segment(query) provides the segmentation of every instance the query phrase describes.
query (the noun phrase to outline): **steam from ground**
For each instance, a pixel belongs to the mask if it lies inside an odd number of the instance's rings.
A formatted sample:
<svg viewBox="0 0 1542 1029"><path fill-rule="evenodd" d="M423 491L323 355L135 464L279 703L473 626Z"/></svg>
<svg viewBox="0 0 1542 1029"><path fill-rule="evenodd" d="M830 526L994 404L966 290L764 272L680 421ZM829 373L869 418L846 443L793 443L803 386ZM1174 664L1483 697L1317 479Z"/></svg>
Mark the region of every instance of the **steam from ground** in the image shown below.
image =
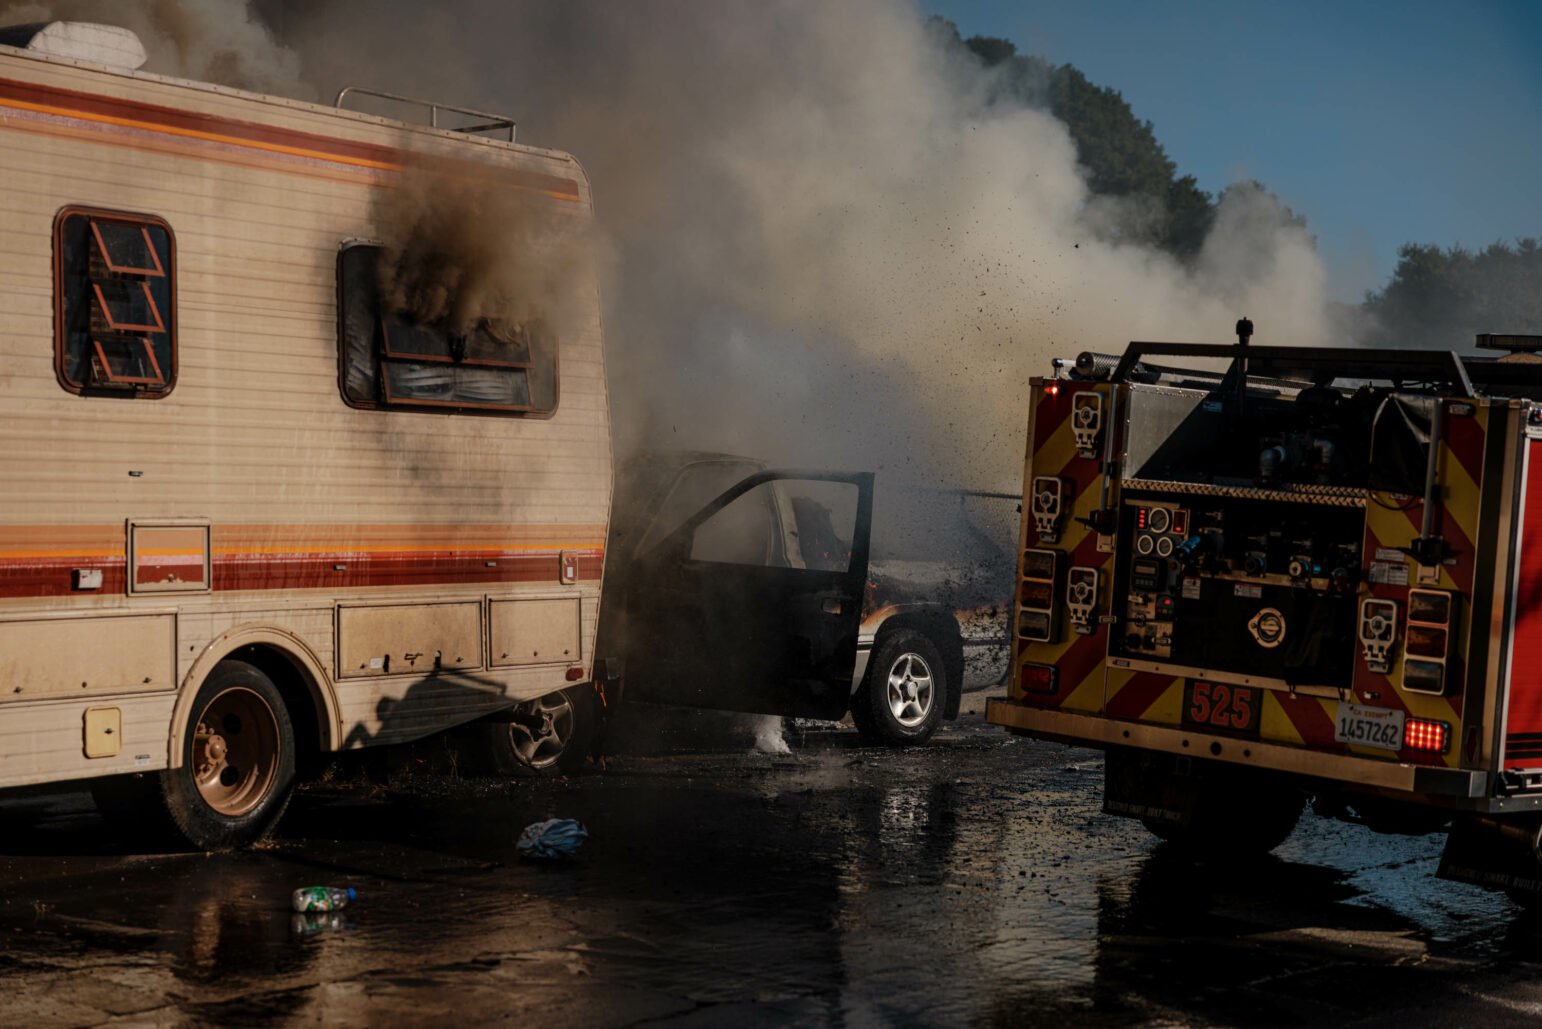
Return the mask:
<svg viewBox="0 0 1542 1029"><path fill-rule="evenodd" d="M251 10L247 0L0 0L0 25L66 20L103 23L131 29L138 35L148 57L144 70L264 92L308 96L302 85L298 55L278 45L266 25Z"/></svg>
<svg viewBox="0 0 1542 1029"><path fill-rule="evenodd" d="M752 748L755 752L774 755L786 755L792 753L783 733L783 722L779 716L751 716L754 732L754 743Z"/></svg>
<svg viewBox="0 0 1542 1029"><path fill-rule="evenodd" d="M1066 128L1044 112L990 104L989 72L943 44L912 0L632 0L444 0L258 0L325 92L350 83L508 112L521 120L521 140L575 152L591 173L601 225L615 249L616 276L604 292L612 400L621 446L729 449L796 464L877 468L888 480L1011 489L1019 484L1029 376L1082 349L1120 350L1130 338L1226 341L1239 314L1254 318L1260 343L1320 343L1329 339L1324 271L1304 230L1286 223L1267 193L1232 190L1198 261L1189 268L1148 247L1121 242L1119 204L1091 203ZM54 0L55 14L117 21L144 33L157 68L306 95L287 52L268 43L239 0ZM499 216L523 213L496 209L436 244L435 253L466 255L444 281L409 280L434 307L435 292L464 284Z"/></svg>

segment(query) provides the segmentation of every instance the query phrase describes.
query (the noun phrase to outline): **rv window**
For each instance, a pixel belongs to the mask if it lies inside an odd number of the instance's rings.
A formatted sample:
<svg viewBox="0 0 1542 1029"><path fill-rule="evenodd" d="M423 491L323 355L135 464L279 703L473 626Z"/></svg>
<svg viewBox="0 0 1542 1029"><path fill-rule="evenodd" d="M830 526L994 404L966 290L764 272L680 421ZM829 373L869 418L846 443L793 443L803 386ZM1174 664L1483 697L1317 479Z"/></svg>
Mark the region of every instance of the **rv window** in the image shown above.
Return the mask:
<svg viewBox="0 0 1542 1029"><path fill-rule="evenodd" d="M174 240L168 225L160 219L142 215L67 207L57 217L55 227L56 372L62 386L73 393L100 396L155 398L168 394L176 381Z"/></svg>
<svg viewBox="0 0 1542 1029"><path fill-rule="evenodd" d="M538 324L517 325L483 318L462 334L441 323L420 324L384 311L379 299L378 276L381 247L355 244L344 248L338 258L340 382L345 402L362 408L395 407L435 409L448 412L550 415L557 403L557 361L555 340Z"/></svg>

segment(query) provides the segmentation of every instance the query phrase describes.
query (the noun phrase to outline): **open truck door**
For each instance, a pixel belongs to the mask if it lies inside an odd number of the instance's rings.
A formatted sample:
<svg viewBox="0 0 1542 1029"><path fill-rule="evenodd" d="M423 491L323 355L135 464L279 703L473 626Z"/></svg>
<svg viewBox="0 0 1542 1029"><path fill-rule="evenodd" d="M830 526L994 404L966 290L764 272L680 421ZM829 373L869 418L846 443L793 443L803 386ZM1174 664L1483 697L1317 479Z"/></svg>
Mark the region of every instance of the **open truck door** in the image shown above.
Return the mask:
<svg viewBox="0 0 1542 1029"><path fill-rule="evenodd" d="M726 490L634 559L622 599L628 643L627 688L629 698L668 704L833 719L843 716L849 701L869 555L873 474L766 470L748 477Z"/></svg>

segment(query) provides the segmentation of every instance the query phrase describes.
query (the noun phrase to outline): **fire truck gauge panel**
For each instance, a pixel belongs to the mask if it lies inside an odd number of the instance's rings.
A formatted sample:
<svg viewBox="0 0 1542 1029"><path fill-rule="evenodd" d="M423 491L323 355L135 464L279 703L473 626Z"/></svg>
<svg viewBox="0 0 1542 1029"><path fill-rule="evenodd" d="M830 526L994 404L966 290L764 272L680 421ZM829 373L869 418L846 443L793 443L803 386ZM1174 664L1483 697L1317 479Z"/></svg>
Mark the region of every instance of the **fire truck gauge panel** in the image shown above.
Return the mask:
<svg viewBox="0 0 1542 1029"><path fill-rule="evenodd" d="M1235 495L1195 494L1188 484L1176 483L1170 493L1146 479L1138 496L1126 496L1113 586L1115 625L1110 644L1111 654L1189 668L1338 688L1350 687L1363 644L1359 637L1358 601L1352 597L1360 578L1364 509L1300 497L1284 504L1239 486Z"/></svg>

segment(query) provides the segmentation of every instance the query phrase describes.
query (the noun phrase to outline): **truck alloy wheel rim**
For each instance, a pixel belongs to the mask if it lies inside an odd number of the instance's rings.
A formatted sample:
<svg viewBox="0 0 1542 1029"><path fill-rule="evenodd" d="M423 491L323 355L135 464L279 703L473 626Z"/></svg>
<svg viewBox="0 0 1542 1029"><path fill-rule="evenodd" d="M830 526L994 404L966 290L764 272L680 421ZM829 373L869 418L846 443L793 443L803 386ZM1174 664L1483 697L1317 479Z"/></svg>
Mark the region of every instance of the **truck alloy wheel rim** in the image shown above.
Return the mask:
<svg viewBox="0 0 1542 1029"><path fill-rule="evenodd" d="M555 763L561 756L574 731L574 713L572 705L564 695L557 694L553 696L543 697L524 706L516 713L516 719L508 724L509 738L516 756L523 763L532 768L545 768Z"/></svg>
<svg viewBox="0 0 1542 1029"><path fill-rule="evenodd" d="M232 687L216 695L198 716L192 742L191 763L194 780L205 803L221 816L236 817L245 814L258 806L268 793L276 776L280 757L277 720L270 706L258 693L243 687Z"/></svg>
<svg viewBox="0 0 1542 1029"><path fill-rule="evenodd" d="M924 722L931 710L934 696L934 683L931 671L925 660L918 654L908 652L899 656L890 669L887 684L887 698L894 720L903 727L912 728Z"/></svg>

